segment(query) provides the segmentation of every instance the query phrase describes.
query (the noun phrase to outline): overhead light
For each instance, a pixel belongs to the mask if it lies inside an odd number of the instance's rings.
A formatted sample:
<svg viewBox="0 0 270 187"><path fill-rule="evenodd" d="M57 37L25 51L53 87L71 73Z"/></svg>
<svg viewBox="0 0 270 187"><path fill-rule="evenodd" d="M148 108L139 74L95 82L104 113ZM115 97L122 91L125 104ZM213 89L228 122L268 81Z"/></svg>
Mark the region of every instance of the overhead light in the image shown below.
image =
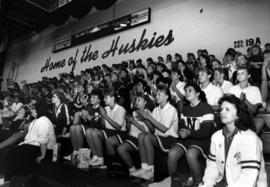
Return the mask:
<svg viewBox="0 0 270 187"><path fill-rule="evenodd" d="M122 27L126 27L128 25L125 23L120 23L121 28Z"/></svg>
<svg viewBox="0 0 270 187"><path fill-rule="evenodd" d="M100 28L99 27L95 27L91 29L90 32L90 33L94 33L100 31Z"/></svg>

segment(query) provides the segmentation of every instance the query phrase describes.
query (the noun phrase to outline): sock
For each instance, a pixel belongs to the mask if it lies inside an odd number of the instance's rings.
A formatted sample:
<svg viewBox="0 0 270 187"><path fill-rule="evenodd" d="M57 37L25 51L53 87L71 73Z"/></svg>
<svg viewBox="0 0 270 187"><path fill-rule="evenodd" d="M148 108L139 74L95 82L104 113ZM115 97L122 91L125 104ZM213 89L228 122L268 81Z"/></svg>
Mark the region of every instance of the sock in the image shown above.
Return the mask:
<svg viewBox="0 0 270 187"><path fill-rule="evenodd" d="M73 151L72 155L73 154L75 155L78 154L78 151Z"/></svg>
<svg viewBox="0 0 270 187"><path fill-rule="evenodd" d="M102 157L98 157L98 160L104 163L104 158Z"/></svg>
<svg viewBox="0 0 270 187"><path fill-rule="evenodd" d="M141 165L141 169L147 169L148 168L148 164L146 163L142 163Z"/></svg>
<svg viewBox="0 0 270 187"><path fill-rule="evenodd" d="M133 167L129 168L129 173L136 171L136 169L133 165Z"/></svg>
<svg viewBox="0 0 270 187"><path fill-rule="evenodd" d="M148 165L147 168L147 170L151 170L150 171L154 172L154 165Z"/></svg>
<svg viewBox="0 0 270 187"><path fill-rule="evenodd" d="M93 155L93 157L92 158L96 160L98 157L97 155Z"/></svg>

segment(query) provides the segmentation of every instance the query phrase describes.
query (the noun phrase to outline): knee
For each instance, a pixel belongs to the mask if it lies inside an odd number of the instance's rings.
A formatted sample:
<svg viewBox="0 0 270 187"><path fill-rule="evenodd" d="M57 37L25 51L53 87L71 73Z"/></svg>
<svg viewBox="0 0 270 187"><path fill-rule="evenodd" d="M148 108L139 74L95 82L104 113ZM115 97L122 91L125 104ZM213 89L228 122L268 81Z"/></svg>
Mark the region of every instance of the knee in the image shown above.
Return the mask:
<svg viewBox="0 0 270 187"><path fill-rule="evenodd" d="M197 160L199 156L199 151L192 149L188 149L186 153L186 158L190 160Z"/></svg>
<svg viewBox="0 0 270 187"><path fill-rule="evenodd" d="M168 161L173 161L178 160L181 156L181 152L177 149L179 148L174 147L169 151L168 156Z"/></svg>
<svg viewBox="0 0 270 187"><path fill-rule="evenodd" d="M76 125L75 128L77 132L82 132L82 127L80 125Z"/></svg>
<svg viewBox="0 0 270 187"><path fill-rule="evenodd" d="M90 128L86 130L86 136L88 137L92 137L93 129Z"/></svg>
<svg viewBox="0 0 270 187"><path fill-rule="evenodd" d="M106 145L111 146L113 146L114 143L112 137L109 137L106 141Z"/></svg>
<svg viewBox="0 0 270 187"><path fill-rule="evenodd" d="M76 127L76 125L72 125L70 128L71 133L73 131L75 131Z"/></svg>
<svg viewBox="0 0 270 187"><path fill-rule="evenodd" d="M149 134L145 135L143 141L145 144L152 143L152 135L147 135Z"/></svg>
<svg viewBox="0 0 270 187"><path fill-rule="evenodd" d="M126 152L125 146L121 145L117 147L117 153L120 155L124 154L124 152Z"/></svg>

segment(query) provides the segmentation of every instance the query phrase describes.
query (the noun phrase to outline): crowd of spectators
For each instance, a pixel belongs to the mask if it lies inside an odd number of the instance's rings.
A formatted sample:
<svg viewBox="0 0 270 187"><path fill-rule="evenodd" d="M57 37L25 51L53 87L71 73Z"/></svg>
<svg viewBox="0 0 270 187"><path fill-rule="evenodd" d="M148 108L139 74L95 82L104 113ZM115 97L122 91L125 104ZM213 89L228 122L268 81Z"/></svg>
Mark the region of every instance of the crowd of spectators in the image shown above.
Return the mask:
<svg viewBox="0 0 270 187"><path fill-rule="evenodd" d="M223 59L217 59L214 54L210 54L204 49L197 50L197 54L188 53L185 59L180 53L175 53L173 58L169 53L165 58L160 56L156 59L150 58L125 61L114 64L110 67L105 64L86 69L76 76L73 72L63 73L56 77L44 77L39 81L22 85L15 83L5 91L1 91L0 132L0 150L20 142L28 149L28 155L33 149L25 145L40 146L41 154L35 152L36 162L40 163L45 157L44 146L51 150L53 146L50 143L53 135L59 143L61 138L70 138L73 151L70 155L71 162L75 165L79 149L87 145L91 150L91 159L89 165L93 167L101 167L107 164L112 158L117 156L121 158L129 169L130 176L141 178L150 181L154 181L154 169L155 149L168 153L168 174L173 177L177 172L177 164L181 157L185 157L192 175L183 182L183 186L193 186L203 182L209 183L213 158L211 136L222 128L222 133L217 137L227 134L237 138L238 131L245 131L249 129L259 135L264 131L269 131L270 123L267 118L270 113L270 106L268 94L270 77L270 42L263 46L255 45L249 48L246 54L241 53L230 47L225 53ZM221 117L226 109L232 110L228 104L234 105L240 102L246 112L245 116L250 116L252 124L246 128L235 124L231 134L225 130L229 123ZM219 181L212 178L211 185L221 181L223 185L238 183L255 174L252 168L242 175L243 168L236 175L242 176L239 179L231 176L221 177ZM131 155L131 151L139 151L141 162L141 169L135 168ZM15 174L19 174L18 163L14 174L14 164L8 165L7 181ZM48 128L44 130L47 134L39 133L40 127L32 125L34 117L38 123L47 123ZM37 105L41 105L47 111L42 113L47 118L41 120L39 115L33 115L33 111L38 109ZM207 168L205 175L199 159L208 157ZM236 108L237 114L233 120L234 122L243 117L242 108ZM27 152L25 149L12 149L10 155L20 152ZM230 143L225 143L226 156L230 147ZM169 183L174 179L170 177L161 182ZM259 156L255 158L250 158L263 164ZM259 143L255 144L261 152L255 154L263 154ZM53 124L55 135L51 133L50 124ZM9 156L9 163L12 163L15 158ZM251 177L254 181L248 181L256 183L257 177ZM29 135L35 128L39 130ZM106 147L106 156L103 152ZM227 176L230 171L225 171Z"/></svg>

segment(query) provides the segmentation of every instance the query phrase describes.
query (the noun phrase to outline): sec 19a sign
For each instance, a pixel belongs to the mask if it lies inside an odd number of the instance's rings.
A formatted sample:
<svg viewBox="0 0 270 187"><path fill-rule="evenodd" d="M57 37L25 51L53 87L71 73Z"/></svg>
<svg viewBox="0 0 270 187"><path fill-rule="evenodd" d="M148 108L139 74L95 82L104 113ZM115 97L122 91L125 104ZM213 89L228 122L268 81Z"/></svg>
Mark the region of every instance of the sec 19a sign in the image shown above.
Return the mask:
<svg viewBox="0 0 270 187"><path fill-rule="evenodd" d="M259 45L261 45L261 41L260 37L255 37L257 38L251 38L245 39L234 41L234 48L237 48L250 47L256 44Z"/></svg>

